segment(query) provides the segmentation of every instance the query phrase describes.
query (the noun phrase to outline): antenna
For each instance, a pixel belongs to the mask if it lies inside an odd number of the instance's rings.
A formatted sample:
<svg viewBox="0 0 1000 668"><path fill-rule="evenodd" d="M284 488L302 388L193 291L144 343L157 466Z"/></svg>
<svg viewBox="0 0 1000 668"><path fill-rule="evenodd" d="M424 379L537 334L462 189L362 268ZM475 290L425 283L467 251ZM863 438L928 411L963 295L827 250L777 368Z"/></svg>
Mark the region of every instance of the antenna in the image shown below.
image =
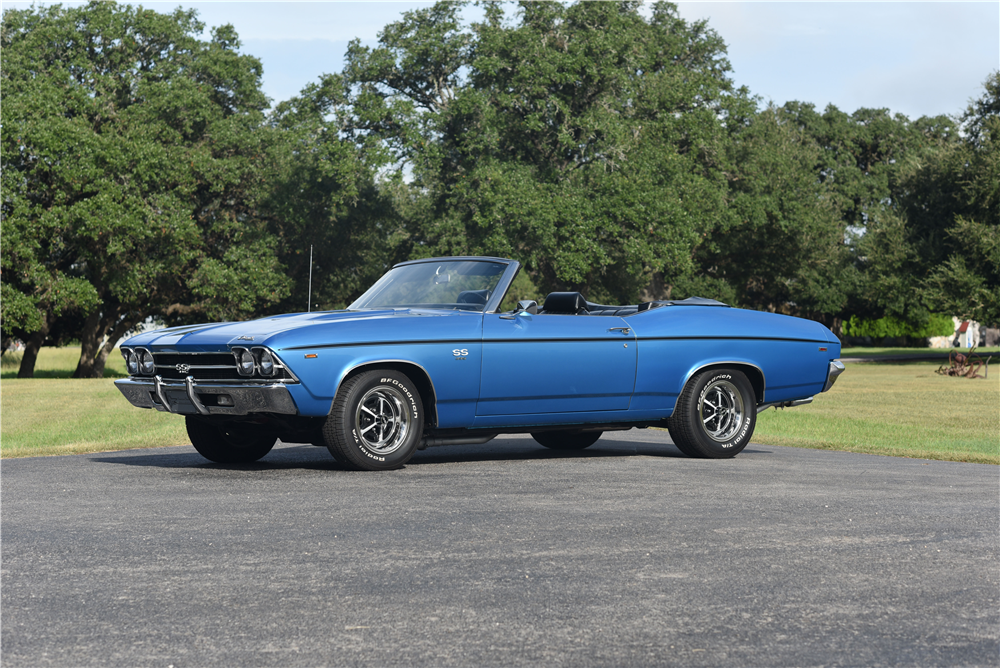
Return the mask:
<svg viewBox="0 0 1000 668"><path fill-rule="evenodd" d="M310 255L309 270L308 289L308 293L307 312L311 312L311 290L312 276L313 254L313 245L310 245Z"/></svg>

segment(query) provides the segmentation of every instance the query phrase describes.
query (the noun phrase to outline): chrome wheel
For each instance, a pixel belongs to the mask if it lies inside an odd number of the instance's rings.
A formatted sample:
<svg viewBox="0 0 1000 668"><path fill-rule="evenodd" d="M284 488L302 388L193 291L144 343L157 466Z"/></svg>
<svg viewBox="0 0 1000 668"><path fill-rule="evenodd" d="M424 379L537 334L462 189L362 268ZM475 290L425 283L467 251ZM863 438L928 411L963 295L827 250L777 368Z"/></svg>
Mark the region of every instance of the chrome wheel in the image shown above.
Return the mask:
<svg viewBox="0 0 1000 668"><path fill-rule="evenodd" d="M745 410L743 398L738 388L730 380L718 379L709 384L701 393L698 410L698 416L706 433L712 440L722 443L730 440L738 433L744 420Z"/></svg>
<svg viewBox="0 0 1000 668"><path fill-rule="evenodd" d="M396 451L403 445L409 433L411 420L405 398L398 390L390 386L378 386L369 390L358 404L354 419L358 430L358 435L366 448L379 455L386 455Z"/></svg>

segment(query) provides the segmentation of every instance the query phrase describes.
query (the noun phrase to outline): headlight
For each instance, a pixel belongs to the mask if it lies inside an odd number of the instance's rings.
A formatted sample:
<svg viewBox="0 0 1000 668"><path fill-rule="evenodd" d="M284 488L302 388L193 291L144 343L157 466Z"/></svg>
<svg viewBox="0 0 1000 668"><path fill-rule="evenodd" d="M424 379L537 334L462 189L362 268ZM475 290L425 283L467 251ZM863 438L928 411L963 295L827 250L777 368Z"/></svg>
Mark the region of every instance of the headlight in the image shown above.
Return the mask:
<svg viewBox="0 0 1000 668"><path fill-rule="evenodd" d="M259 371L262 376L271 376L274 372L274 361L272 356L267 350L262 350L260 354L259 363Z"/></svg>
<svg viewBox="0 0 1000 668"><path fill-rule="evenodd" d="M132 350L122 350L122 354L125 359L128 374L133 376L138 375L139 369L139 365L136 356Z"/></svg>
<svg viewBox="0 0 1000 668"><path fill-rule="evenodd" d="M249 350L243 350L239 357L238 366L238 371L241 376L253 376L255 364L253 356Z"/></svg>
<svg viewBox="0 0 1000 668"><path fill-rule="evenodd" d="M139 365L143 374L148 375L153 375L155 372L155 362L152 355L149 351L143 350L139 354Z"/></svg>

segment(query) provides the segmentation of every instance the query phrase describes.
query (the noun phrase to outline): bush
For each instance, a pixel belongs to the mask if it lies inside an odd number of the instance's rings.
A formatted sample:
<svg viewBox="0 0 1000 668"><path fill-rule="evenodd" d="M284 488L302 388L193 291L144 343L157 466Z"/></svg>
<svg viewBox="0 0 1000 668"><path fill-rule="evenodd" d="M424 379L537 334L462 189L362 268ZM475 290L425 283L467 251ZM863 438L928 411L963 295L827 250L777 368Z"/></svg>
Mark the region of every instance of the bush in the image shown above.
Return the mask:
<svg viewBox="0 0 1000 668"><path fill-rule="evenodd" d="M951 335L954 331L954 324L951 317L939 314L931 314L928 321L919 326L915 326L891 316L875 319L865 319L853 316L844 324L843 331L845 336L862 338L869 337L874 340L879 340L885 338L912 338L921 339L939 336Z"/></svg>

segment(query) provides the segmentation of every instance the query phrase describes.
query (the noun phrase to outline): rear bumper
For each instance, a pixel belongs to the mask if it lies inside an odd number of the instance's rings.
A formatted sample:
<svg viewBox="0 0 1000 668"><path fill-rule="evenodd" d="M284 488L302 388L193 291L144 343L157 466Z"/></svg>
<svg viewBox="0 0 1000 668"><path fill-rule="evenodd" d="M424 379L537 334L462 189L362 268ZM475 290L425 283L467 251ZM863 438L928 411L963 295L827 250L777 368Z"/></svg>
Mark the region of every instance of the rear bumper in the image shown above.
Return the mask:
<svg viewBox="0 0 1000 668"><path fill-rule="evenodd" d="M844 364L839 360L832 360L828 366L828 373L825 383L821 392L826 392L832 387L839 376L844 372L845 368ZM814 398L811 396L806 398L788 401L767 403L758 405L757 412L758 414L771 407L780 408L792 407L806 405L812 402Z"/></svg>
<svg viewBox="0 0 1000 668"><path fill-rule="evenodd" d="M827 380L821 392L825 392L832 388L837 379L845 370L845 365L839 360L834 360L829 363Z"/></svg>
<svg viewBox="0 0 1000 668"><path fill-rule="evenodd" d="M245 383L241 384L198 383L190 376L184 381L165 381L157 376L150 379L127 378L115 381L115 385L133 406L180 414L205 415L246 415L252 413L297 414L297 408L285 384Z"/></svg>

